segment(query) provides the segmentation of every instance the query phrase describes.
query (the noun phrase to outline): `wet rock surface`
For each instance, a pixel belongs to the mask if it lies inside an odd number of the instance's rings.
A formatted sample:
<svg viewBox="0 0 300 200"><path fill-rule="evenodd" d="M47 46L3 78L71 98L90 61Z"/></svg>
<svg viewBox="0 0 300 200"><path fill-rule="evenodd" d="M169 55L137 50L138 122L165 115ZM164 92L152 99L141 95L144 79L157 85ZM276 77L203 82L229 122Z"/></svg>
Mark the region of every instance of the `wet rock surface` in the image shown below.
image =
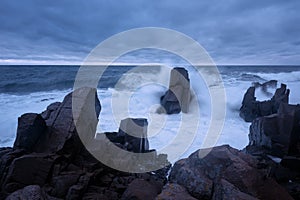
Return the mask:
<svg viewBox="0 0 300 200"><path fill-rule="evenodd" d="M260 159L265 159L271 156L276 157L279 163L272 167L273 176L274 176L277 182L284 186L295 199L299 199L300 195L300 164L299 160L300 156L300 105L293 105L282 103L279 108L278 113L263 117L259 117L253 121L250 127L249 139L249 143L245 150L248 153Z"/></svg>
<svg viewBox="0 0 300 200"><path fill-rule="evenodd" d="M292 199L292 198L285 189L274 181L268 174L268 167L265 168L259 167L259 162L251 156L232 148L227 145L212 148L207 156L203 158L199 157L199 150L190 155L188 158L177 161L171 171L169 178L171 182L181 185L186 188L189 193L195 198L200 199ZM205 149L201 151L207 151L210 149Z"/></svg>
<svg viewBox="0 0 300 200"><path fill-rule="evenodd" d="M167 92L161 97L160 102L164 110L167 114L176 114L181 112L186 113L188 112L189 108L191 94L190 93L190 82L188 72L185 68L177 67L176 67L172 69L170 79L169 88Z"/></svg>
<svg viewBox="0 0 300 200"><path fill-rule="evenodd" d="M247 122L251 122L255 119L259 117L266 116L273 114L277 112L281 103L288 103L289 101L289 95L290 91L285 84L281 84L281 87L276 90L275 93L271 99L266 101L257 101L255 95L255 91L257 86L257 82L256 84L256 88L255 86L250 87L246 92L243 99L241 108L240 109L240 117L244 119ZM263 90L267 90L265 89L270 85L274 86L274 81L272 82L267 82L263 84L262 85Z"/></svg>

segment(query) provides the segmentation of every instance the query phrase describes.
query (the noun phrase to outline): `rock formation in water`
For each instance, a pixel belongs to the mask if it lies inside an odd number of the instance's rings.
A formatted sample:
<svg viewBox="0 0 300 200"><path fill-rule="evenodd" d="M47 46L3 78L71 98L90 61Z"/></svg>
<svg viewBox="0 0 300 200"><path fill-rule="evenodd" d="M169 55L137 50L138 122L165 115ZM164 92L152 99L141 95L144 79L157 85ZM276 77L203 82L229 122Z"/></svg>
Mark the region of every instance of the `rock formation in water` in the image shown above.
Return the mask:
<svg viewBox="0 0 300 200"><path fill-rule="evenodd" d="M273 169L274 176L278 182L285 186L295 199L300 199L300 126L300 105L292 105L281 103L278 112L275 114L258 118L253 121L250 127L249 139L249 143L246 149L247 153L254 155L260 159L265 158L270 156L277 157L280 163L275 167Z"/></svg>
<svg viewBox="0 0 300 200"><path fill-rule="evenodd" d="M167 92L161 97L160 102L162 106L167 114L176 114L181 112L186 113L189 111L190 97L191 99L190 88L190 82L188 72L186 69L180 67L176 67L172 69L170 79L169 88Z"/></svg>
<svg viewBox="0 0 300 200"><path fill-rule="evenodd" d="M285 84L281 84L281 87L277 89L275 93L271 99L266 101L257 101L255 95L255 86L250 87L246 92L243 99L241 108L240 109L240 117L244 119L247 122L251 122L258 117L271 115L272 114L277 113L278 110L281 103L288 103L289 99L289 89L287 89ZM267 85L269 84L264 84Z"/></svg>

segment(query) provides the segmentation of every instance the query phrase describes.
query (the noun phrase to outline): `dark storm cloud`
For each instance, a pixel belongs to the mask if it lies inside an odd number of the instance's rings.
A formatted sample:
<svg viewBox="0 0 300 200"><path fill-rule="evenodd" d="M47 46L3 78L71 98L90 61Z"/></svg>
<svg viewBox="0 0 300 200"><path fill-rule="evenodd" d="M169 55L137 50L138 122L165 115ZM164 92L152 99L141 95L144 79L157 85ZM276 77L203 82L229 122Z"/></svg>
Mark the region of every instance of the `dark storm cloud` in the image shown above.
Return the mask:
<svg viewBox="0 0 300 200"><path fill-rule="evenodd" d="M300 8L299 0L271 0L267 1L257 0L252 1L230 0L222 1L218 0L208 1L175 1L171 0L157 1L140 1L136 0L118 1L98 0L82 1L60 0L49 1L29 0L20 1L14 0L1 0L0 5L0 62L19 60L23 61L51 61L81 62L96 45L113 34L133 28L149 26L156 26L170 28L184 33L198 41L210 54L217 63L235 63L254 64L258 63L267 64L300 64L300 38L300 16L298 12Z"/></svg>

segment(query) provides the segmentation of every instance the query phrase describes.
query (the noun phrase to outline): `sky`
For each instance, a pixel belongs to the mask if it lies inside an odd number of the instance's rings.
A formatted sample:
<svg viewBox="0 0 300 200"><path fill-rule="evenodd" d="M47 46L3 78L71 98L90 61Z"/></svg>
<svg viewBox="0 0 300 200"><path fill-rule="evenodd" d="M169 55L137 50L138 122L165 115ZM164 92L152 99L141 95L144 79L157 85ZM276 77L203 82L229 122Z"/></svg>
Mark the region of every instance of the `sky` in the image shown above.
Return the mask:
<svg viewBox="0 0 300 200"><path fill-rule="evenodd" d="M0 0L0 64L81 64L88 55L99 43L113 35L129 29L147 27L159 27L171 29L181 32L192 38L204 47L216 64L280 64L293 65L300 64L300 0L294 0L168 0L154 1L146 0L90 0L86 1L68 0Z"/></svg>

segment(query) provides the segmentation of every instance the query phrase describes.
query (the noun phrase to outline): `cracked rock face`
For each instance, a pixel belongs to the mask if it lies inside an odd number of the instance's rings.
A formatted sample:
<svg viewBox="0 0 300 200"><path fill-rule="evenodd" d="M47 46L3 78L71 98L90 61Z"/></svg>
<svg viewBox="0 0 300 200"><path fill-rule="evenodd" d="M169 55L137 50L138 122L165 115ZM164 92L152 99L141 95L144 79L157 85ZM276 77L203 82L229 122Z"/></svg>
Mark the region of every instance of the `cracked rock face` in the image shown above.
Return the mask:
<svg viewBox="0 0 300 200"><path fill-rule="evenodd" d="M199 157L199 150L190 155L188 158L177 161L172 169L169 178L171 182L184 186L192 196L198 199L219 199L219 197L230 199L234 198L238 196L242 199L254 199L264 197L270 193L270 188L280 191L278 195L279 199L291 199L288 193L279 185L275 182L266 178L266 171L257 168L258 163L256 159L225 144L224 146L214 147L206 157L202 158Z"/></svg>
<svg viewBox="0 0 300 200"><path fill-rule="evenodd" d="M162 106L167 114L176 114L181 112L182 111L184 113L188 113L191 95L190 92L190 82L188 73L186 69L178 67L175 67L171 72L169 87L168 91L166 92L164 96L162 96L160 101Z"/></svg>
<svg viewBox="0 0 300 200"><path fill-rule="evenodd" d="M254 86L249 88L246 92L243 99L241 108L240 109L240 117L244 119L247 122L251 122L255 119L259 117L266 116L276 113L277 113L281 103L288 103L290 90L288 89L287 88L285 84L281 84L281 87L276 90L275 93L271 99L267 101L257 101L255 95L255 90L256 88Z"/></svg>

